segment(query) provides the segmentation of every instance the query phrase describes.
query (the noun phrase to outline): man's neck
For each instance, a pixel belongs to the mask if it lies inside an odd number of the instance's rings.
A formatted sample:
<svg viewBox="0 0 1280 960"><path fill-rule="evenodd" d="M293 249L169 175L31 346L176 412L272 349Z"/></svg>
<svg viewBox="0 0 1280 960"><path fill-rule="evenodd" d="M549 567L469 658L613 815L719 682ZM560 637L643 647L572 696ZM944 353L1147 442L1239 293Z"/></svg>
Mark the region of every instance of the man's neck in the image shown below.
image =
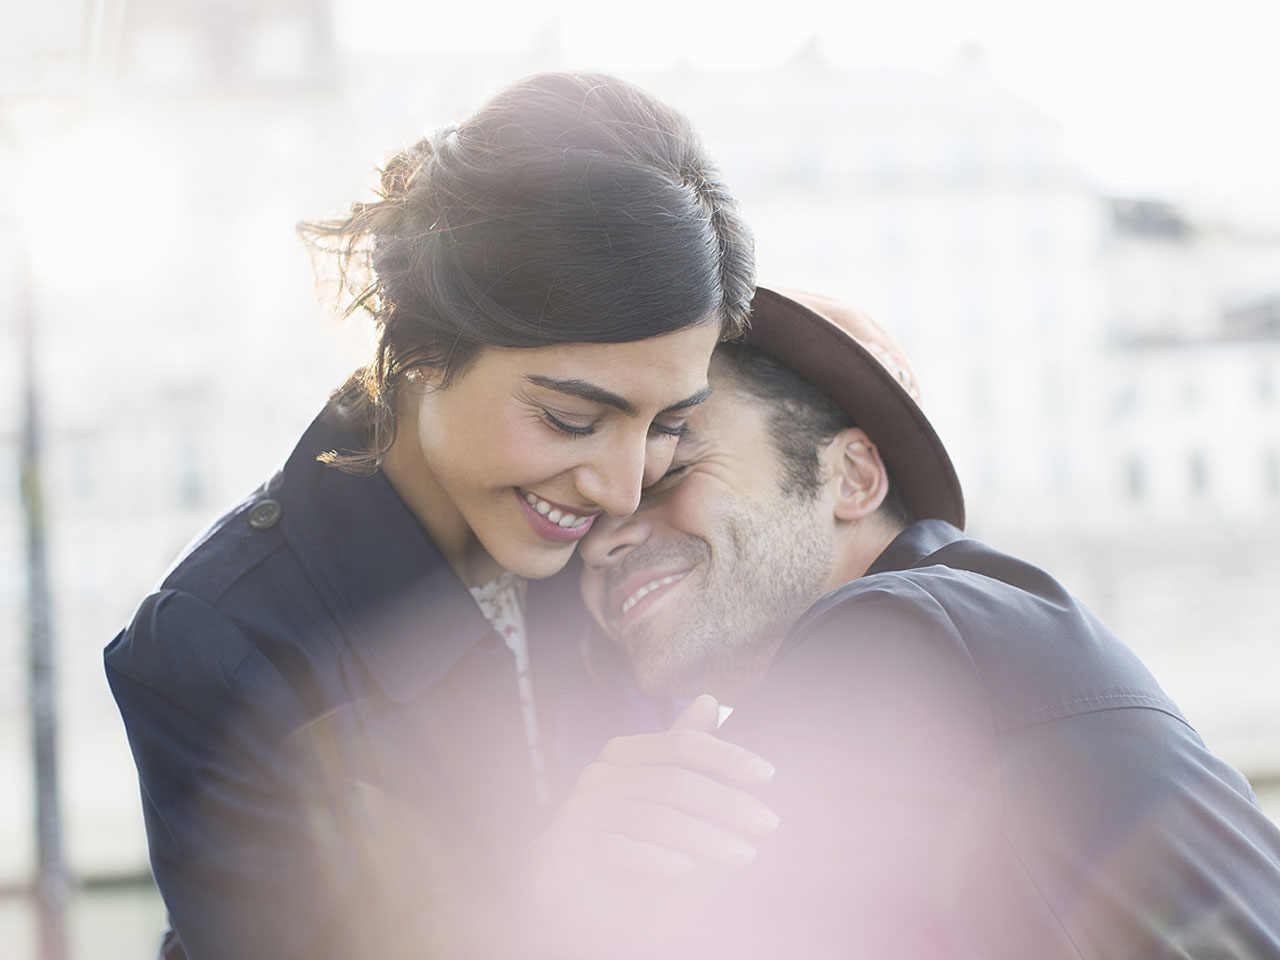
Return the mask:
<svg viewBox="0 0 1280 960"><path fill-rule="evenodd" d="M828 579L824 586L824 592L829 592L863 576L881 554L906 527L902 524L875 514L850 525L838 533L835 546L835 559Z"/></svg>

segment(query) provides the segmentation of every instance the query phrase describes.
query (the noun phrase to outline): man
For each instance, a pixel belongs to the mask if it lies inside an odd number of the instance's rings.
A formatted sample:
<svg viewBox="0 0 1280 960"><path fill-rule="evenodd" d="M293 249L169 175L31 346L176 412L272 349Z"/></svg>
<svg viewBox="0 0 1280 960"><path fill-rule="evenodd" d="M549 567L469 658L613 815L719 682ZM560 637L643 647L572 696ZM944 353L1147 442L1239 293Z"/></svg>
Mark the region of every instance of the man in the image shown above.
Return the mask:
<svg viewBox="0 0 1280 960"><path fill-rule="evenodd" d="M782 819L776 832L743 792L728 788L703 750L713 741L706 721L694 740L679 731L612 743L545 838L552 849L575 829L629 845L632 862L685 878L627 888L650 955L1047 958L1280 957L1280 834L1261 813L1243 776L1214 757L1136 657L1045 572L964 537L962 492L946 452L918 404L914 377L896 345L868 317L831 300L759 290L746 346L719 347L712 368L713 397L691 417L671 469L630 518L599 521L582 547L584 598L647 695L679 701L707 692L736 708L718 733L776 762L778 774L759 794ZM756 857L746 870L725 870L708 861L739 863Z"/></svg>

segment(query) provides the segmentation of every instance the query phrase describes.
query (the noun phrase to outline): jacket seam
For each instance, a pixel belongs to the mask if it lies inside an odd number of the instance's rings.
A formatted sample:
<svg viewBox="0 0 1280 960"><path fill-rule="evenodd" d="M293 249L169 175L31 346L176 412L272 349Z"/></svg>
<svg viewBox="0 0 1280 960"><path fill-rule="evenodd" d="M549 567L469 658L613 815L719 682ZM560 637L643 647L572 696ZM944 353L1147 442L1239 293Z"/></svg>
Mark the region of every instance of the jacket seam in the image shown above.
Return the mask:
<svg viewBox="0 0 1280 960"><path fill-rule="evenodd" d="M1190 729L1195 730L1187 720L1160 698L1134 694L1115 694L1076 699L1051 706L1037 707L1012 716L1007 724L1000 727L1003 732L1010 732L1070 718L1114 710L1134 709L1152 711L1165 714Z"/></svg>

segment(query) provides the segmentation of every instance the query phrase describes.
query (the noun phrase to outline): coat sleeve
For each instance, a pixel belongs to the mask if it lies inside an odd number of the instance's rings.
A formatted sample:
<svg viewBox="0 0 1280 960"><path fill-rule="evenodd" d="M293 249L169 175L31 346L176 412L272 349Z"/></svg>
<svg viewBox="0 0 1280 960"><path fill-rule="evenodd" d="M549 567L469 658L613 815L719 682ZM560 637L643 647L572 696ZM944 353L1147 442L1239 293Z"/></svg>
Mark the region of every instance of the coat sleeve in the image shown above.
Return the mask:
<svg viewBox="0 0 1280 960"><path fill-rule="evenodd" d="M185 593L164 590L145 600L131 625L106 649L106 671L123 718L138 771L153 870L183 952L192 960L385 957L393 954L374 937L389 926L380 922L398 910L413 917L415 905L387 901L386 888L373 892L362 881L363 822L347 777L331 775L339 759L304 696L236 626L204 601ZM402 926L397 932L401 941L412 942L413 934Z"/></svg>

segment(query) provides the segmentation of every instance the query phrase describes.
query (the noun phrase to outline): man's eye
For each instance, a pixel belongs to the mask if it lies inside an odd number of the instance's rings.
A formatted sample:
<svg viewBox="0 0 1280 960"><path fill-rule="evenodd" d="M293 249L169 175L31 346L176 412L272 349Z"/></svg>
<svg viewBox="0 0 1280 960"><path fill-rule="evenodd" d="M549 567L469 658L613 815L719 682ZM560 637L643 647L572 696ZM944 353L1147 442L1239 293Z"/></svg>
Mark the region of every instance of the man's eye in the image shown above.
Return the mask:
<svg viewBox="0 0 1280 960"><path fill-rule="evenodd" d="M672 465L654 485L662 484L678 477L688 469L689 464L681 464L679 465Z"/></svg>
<svg viewBox="0 0 1280 960"><path fill-rule="evenodd" d="M642 490L641 495L642 504L652 504L654 500L658 499L678 486L681 478L688 469L689 464L672 465L659 479Z"/></svg>
<svg viewBox="0 0 1280 960"><path fill-rule="evenodd" d="M596 428L594 423L583 425L572 424L560 419L548 410L543 410L542 415L545 422L558 431L573 437L584 436L594 433Z"/></svg>

